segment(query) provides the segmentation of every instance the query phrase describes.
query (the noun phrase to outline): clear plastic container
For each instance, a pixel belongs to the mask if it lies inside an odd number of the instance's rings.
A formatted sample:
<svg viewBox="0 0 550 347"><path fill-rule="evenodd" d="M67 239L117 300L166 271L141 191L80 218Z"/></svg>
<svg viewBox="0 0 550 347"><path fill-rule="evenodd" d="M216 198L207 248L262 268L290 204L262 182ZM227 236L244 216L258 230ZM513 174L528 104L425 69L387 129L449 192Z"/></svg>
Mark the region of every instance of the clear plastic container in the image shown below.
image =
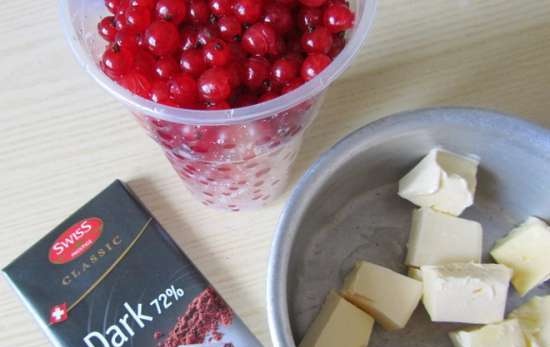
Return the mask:
<svg viewBox="0 0 550 347"><path fill-rule="evenodd" d="M318 114L326 88L348 67L366 37L375 16L376 0L361 0L351 1L351 5L356 13L355 27L348 32L346 47L321 74L294 91L264 103L236 109L211 111L188 110L161 105L133 94L114 82L102 72L98 65L105 43L96 31L98 21L107 14L103 0L61 0L60 5L63 28L70 45L79 62L95 81L127 106L150 136L163 148L166 156L192 193L205 205L236 211L266 205L284 191L290 169L300 147L304 132Z"/></svg>

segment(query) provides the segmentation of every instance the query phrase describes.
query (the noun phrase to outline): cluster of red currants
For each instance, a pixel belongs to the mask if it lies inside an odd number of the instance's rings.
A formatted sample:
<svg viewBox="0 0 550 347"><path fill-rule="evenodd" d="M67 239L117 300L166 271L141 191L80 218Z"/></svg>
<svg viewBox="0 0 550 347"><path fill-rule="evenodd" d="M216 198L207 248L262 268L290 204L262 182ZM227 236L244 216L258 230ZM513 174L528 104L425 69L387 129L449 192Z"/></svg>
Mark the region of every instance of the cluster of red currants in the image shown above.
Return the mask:
<svg viewBox="0 0 550 347"><path fill-rule="evenodd" d="M224 109L242 107L270 100L295 89L320 73L345 46L345 31L353 26L354 14L345 0L105 0L105 5L112 14L102 19L98 24L99 33L108 43L99 65L108 76L133 93L165 105L194 109Z"/></svg>

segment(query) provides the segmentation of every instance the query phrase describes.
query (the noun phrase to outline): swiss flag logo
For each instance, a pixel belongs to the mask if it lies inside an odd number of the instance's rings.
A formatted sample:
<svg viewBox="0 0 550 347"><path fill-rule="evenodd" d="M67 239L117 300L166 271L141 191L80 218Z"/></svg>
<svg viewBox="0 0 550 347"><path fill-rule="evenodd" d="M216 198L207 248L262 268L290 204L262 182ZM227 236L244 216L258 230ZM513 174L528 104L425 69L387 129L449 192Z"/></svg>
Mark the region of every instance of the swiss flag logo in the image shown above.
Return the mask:
<svg viewBox="0 0 550 347"><path fill-rule="evenodd" d="M68 319L68 312L67 305L68 304L64 303L62 304L53 306L50 312L50 318L49 320L50 324L55 325L53 324L58 324Z"/></svg>

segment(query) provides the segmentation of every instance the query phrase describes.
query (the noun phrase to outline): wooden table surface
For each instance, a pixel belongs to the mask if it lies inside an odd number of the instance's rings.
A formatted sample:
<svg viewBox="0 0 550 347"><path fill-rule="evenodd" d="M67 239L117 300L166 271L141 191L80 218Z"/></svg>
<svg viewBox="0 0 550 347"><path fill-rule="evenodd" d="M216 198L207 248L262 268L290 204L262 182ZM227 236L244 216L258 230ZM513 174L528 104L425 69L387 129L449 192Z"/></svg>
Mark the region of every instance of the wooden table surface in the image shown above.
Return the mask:
<svg viewBox="0 0 550 347"><path fill-rule="evenodd" d="M4 266L117 177L126 180L266 346L271 345L266 321L265 284L267 262L274 227L288 193L271 206L254 212L226 213L209 209L193 200L154 142L147 137L125 109L91 80L76 63L66 44L59 24L56 1L3 1L0 13L0 181L0 266ZM330 89L320 115L308 133L293 173L292 184L320 154L347 133L371 121L398 111L437 105L465 105L486 107L517 114L550 128L550 0L469 0L447 1L380 0L378 14L367 42L352 66ZM0 346L32 347L48 345L47 340L7 284L0 280Z"/></svg>

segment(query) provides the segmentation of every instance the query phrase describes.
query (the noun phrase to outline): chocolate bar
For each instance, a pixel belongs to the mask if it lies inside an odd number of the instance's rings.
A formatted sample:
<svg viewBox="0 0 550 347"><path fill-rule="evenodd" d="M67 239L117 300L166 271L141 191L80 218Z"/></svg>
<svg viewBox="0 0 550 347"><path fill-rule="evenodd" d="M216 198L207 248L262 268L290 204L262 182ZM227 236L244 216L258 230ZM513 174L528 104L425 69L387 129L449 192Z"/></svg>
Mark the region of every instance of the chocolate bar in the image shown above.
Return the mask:
<svg viewBox="0 0 550 347"><path fill-rule="evenodd" d="M117 180L67 219L4 269L4 274L53 344L59 347L178 347L182 346L261 347L260 343L149 212L123 183Z"/></svg>

